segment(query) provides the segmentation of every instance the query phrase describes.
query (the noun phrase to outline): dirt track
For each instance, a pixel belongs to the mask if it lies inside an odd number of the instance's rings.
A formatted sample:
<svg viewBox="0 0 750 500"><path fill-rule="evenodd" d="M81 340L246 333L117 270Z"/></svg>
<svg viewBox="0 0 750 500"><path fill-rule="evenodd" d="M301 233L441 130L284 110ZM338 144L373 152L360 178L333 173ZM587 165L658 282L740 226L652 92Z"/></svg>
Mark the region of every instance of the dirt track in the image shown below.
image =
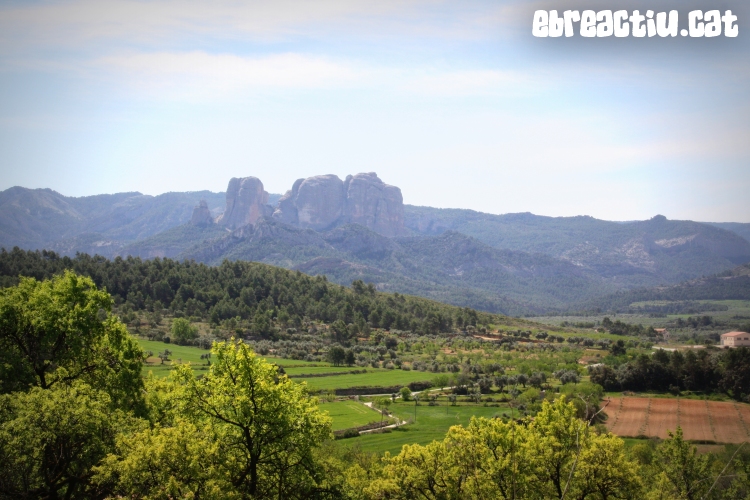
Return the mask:
<svg viewBox="0 0 750 500"><path fill-rule="evenodd" d="M606 424L610 431L620 436L627 437L645 436L664 438L668 437L667 431L674 431L678 425L683 429L684 437L689 440L712 441L719 443L738 443L750 440L750 406L738 403L683 399L649 398L627 397L623 398L611 398L609 404L605 410L609 417Z"/></svg>

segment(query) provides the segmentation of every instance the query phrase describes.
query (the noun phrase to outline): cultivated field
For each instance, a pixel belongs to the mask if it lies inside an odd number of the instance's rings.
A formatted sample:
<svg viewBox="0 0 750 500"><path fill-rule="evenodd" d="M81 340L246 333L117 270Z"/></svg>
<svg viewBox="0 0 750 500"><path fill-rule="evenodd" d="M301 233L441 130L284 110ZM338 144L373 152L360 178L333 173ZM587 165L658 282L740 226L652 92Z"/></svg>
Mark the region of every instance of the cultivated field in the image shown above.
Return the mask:
<svg viewBox="0 0 750 500"><path fill-rule="evenodd" d="M468 404L461 404L453 406L444 402L437 406L429 406L423 403L416 407L416 422L413 421L415 406L413 402L403 402L399 400L390 407L391 413L399 419L413 422L387 433L375 434L369 434L341 441L344 445L361 447L362 450L380 453L387 451L394 453L400 452L403 445L416 443L424 445L436 440L442 440L451 426L456 425L468 425L472 416L489 418L500 416L504 413L510 414L510 408L504 405L500 407L486 407L482 405ZM334 426L336 421L334 416Z"/></svg>
<svg viewBox="0 0 750 500"><path fill-rule="evenodd" d="M286 373L296 382L307 382L308 387L313 391L320 390L324 391L354 387L407 385L412 382L433 380L435 373L415 371L392 370L381 368L369 368L334 366L330 363L320 362L311 362L270 357L266 356L267 360L283 367ZM156 377L167 377L173 363L192 363L193 369L199 372L208 370L207 360L199 358L210 351L195 347L167 344L160 342L137 339L138 343L144 350L153 352L153 356L148 358L144 367L144 374L152 371ZM157 356L165 349L169 349L172 353L167 361L163 363ZM354 370L366 370L366 373L350 374ZM307 378L301 375L326 375L330 376L316 376Z"/></svg>
<svg viewBox="0 0 750 500"><path fill-rule="evenodd" d="M620 436L627 437L643 436L664 438L668 437L667 431L674 431L678 425L682 428L685 439L705 442L730 443L739 443L750 440L748 425L750 421L750 406L731 402L720 402L679 398L647 398L626 397L611 399L605 411L609 417L606 424L610 431Z"/></svg>
<svg viewBox="0 0 750 500"><path fill-rule="evenodd" d="M382 419L379 412L370 408L359 402L353 401L338 401L340 402L320 403L320 409L327 412L333 418L332 429L333 431L362 426L372 422L378 422Z"/></svg>
<svg viewBox="0 0 750 500"><path fill-rule="evenodd" d="M412 382L431 380L437 375L429 372L375 369L368 369L368 373L339 375L325 377L305 378L294 378L295 381L306 381L311 390L330 390L353 387L382 386L387 387L401 385L407 385Z"/></svg>

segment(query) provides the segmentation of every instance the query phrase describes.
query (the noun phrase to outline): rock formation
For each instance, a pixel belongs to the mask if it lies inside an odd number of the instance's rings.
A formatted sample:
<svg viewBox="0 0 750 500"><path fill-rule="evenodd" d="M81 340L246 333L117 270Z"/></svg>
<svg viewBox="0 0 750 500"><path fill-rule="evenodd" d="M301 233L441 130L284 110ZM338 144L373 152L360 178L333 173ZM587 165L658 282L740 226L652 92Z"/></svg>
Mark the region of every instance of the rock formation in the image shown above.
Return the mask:
<svg viewBox="0 0 750 500"><path fill-rule="evenodd" d="M194 208L190 222L191 225L196 226L204 226L208 225L213 224L214 221L208 206L207 202L205 200L201 200L198 205Z"/></svg>
<svg viewBox="0 0 750 500"><path fill-rule="evenodd" d="M319 231L350 223L357 223L369 228L378 233L389 237L402 234L404 230L404 213L402 196L399 188L385 184L373 173L363 173L348 177L343 181L335 175L325 175L296 180L293 186L280 200L273 217L285 223Z"/></svg>
<svg viewBox="0 0 750 500"><path fill-rule="evenodd" d="M262 217L271 213L270 207L266 205L268 201L268 194L264 189L262 182L257 177L246 177L244 178L232 178L229 183L226 194L226 210L217 220L218 224L234 229L249 224L253 224Z"/></svg>
<svg viewBox="0 0 750 500"><path fill-rule="evenodd" d="M328 229L336 225L342 217L344 206L344 183L336 175L321 175L297 180L291 191L287 192L279 202L279 207L274 216L283 222L318 231Z"/></svg>
<svg viewBox="0 0 750 500"><path fill-rule="evenodd" d="M382 235L392 237L403 233L404 225L404 211L402 194L400 188L386 184L372 171L371 173L361 173L354 176L347 176L343 186L346 192L346 201L344 209L344 216L347 222L363 225Z"/></svg>

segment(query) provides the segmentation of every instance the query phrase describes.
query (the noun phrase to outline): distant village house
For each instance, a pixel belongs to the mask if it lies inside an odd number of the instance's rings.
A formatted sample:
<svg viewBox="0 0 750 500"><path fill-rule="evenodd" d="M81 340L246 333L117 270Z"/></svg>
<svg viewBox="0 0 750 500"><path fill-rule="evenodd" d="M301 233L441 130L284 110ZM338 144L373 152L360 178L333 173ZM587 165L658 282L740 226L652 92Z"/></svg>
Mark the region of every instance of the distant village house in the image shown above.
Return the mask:
<svg viewBox="0 0 750 500"><path fill-rule="evenodd" d="M734 331L736 332L729 332L721 335L721 345L727 347L750 346L750 333L744 332Z"/></svg>

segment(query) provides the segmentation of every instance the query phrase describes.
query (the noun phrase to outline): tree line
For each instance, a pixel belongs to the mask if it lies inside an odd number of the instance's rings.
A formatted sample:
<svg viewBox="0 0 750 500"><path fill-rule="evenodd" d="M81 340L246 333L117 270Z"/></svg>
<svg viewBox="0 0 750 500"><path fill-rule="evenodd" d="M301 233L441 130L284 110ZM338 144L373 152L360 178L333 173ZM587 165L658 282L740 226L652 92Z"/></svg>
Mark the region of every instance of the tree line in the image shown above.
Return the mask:
<svg viewBox="0 0 750 500"><path fill-rule="evenodd" d="M600 365L589 369L591 381L602 386L605 390L656 391L681 391L724 392L739 400L748 400L750 396L750 349L742 347L736 349L716 350L702 349L668 352L664 350L656 350L652 356L643 354L632 360L615 367Z"/></svg>

